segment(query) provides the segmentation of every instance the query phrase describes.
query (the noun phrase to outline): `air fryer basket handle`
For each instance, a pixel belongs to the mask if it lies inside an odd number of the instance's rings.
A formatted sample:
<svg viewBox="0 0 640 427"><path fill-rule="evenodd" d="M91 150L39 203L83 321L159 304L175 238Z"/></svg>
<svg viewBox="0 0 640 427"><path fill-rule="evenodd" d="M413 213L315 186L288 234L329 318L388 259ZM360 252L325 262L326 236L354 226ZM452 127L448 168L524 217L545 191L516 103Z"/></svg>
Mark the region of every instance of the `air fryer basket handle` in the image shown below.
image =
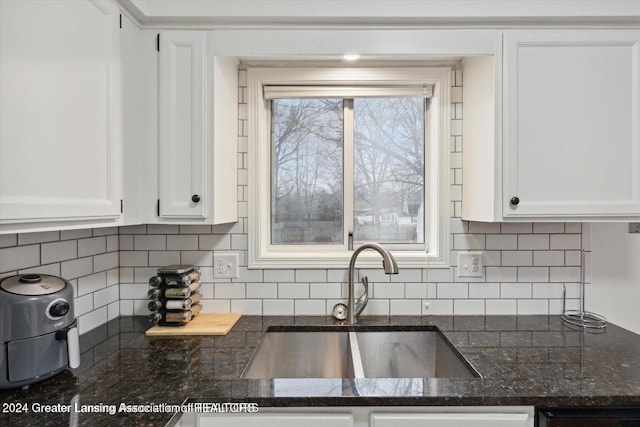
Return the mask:
<svg viewBox="0 0 640 427"><path fill-rule="evenodd" d="M67 332L68 360L69 358L69 368L75 368L79 367L80 363L80 353L79 338L79 334L77 326L68 329Z"/></svg>

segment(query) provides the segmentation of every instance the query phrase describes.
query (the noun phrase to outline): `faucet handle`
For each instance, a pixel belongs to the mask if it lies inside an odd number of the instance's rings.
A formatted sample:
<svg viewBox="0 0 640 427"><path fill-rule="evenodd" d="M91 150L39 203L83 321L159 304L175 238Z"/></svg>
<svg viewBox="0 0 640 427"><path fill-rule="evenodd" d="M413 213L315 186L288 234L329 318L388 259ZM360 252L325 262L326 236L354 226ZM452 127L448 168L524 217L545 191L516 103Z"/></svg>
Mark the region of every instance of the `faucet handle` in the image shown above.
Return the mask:
<svg viewBox="0 0 640 427"><path fill-rule="evenodd" d="M366 275L362 277L361 281L365 289L365 293L368 294L368 287L369 281L368 283L368 278Z"/></svg>

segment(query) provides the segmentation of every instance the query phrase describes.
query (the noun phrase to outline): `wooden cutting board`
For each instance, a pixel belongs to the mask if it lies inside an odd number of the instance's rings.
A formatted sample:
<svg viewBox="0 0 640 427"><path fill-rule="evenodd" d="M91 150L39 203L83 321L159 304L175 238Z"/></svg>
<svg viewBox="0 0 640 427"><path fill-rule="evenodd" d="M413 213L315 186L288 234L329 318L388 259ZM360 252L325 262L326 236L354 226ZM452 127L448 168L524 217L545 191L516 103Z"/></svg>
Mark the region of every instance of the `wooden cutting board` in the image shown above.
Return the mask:
<svg viewBox="0 0 640 427"><path fill-rule="evenodd" d="M156 325L152 327L144 333L148 336L177 336L200 335L226 335L242 315L238 313L201 313L184 326L164 326Z"/></svg>

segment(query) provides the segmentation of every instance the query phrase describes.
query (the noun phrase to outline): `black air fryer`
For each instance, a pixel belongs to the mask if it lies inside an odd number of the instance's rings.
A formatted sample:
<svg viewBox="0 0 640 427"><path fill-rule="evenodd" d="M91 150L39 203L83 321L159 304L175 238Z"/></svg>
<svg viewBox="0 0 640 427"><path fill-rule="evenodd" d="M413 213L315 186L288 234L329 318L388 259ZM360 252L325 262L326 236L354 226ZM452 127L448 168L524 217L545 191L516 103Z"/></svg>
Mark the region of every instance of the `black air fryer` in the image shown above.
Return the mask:
<svg viewBox="0 0 640 427"><path fill-rule="evenodd" d="M75 368L79 366L79 335L73 307L73 288L69 282L59 277L42 274L25 274L0 279L0 343L2 347L0 354L0 388L26 387L30 384L49 378L67 368Z"/></svg>

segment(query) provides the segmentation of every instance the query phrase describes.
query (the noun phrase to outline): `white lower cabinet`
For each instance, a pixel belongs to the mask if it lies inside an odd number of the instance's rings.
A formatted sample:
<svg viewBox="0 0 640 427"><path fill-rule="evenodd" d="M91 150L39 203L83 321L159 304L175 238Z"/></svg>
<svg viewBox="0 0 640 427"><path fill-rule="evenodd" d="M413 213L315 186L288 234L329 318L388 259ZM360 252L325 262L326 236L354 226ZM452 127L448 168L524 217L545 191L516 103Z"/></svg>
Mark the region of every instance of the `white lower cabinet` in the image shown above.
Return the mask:
<svg viewBox="0 0 640 427"><path fill-rule="evenodd" d="M302 408L259 408L259 412L248 414L226 413L188 413L183 415L178 424L181 427L294 427L300 426L314 427L463 427L534 427L534 407L526 406L482 407L392 407L342 407Z"/></svg>
<svg viewBox="0 0 640 427"><path fill-rule="evenodd" d="M324 427L328 426L335 427L353 427L353 417L350 413L336 414L310 413L306 414L288 413L258 413L254 414L235 414L199 415L197 425L201 427L274 427Z"/></svg>
<svg viewBox="0 0 640 427"><path fill-rule="evenodd" d="M475 427L527 427L529 417L527 414L515 413L506 414L500 413L453 413L411 414L402 413L384 414L375 413L371 415L370 427L458 427L462 426Z"/></svg>

